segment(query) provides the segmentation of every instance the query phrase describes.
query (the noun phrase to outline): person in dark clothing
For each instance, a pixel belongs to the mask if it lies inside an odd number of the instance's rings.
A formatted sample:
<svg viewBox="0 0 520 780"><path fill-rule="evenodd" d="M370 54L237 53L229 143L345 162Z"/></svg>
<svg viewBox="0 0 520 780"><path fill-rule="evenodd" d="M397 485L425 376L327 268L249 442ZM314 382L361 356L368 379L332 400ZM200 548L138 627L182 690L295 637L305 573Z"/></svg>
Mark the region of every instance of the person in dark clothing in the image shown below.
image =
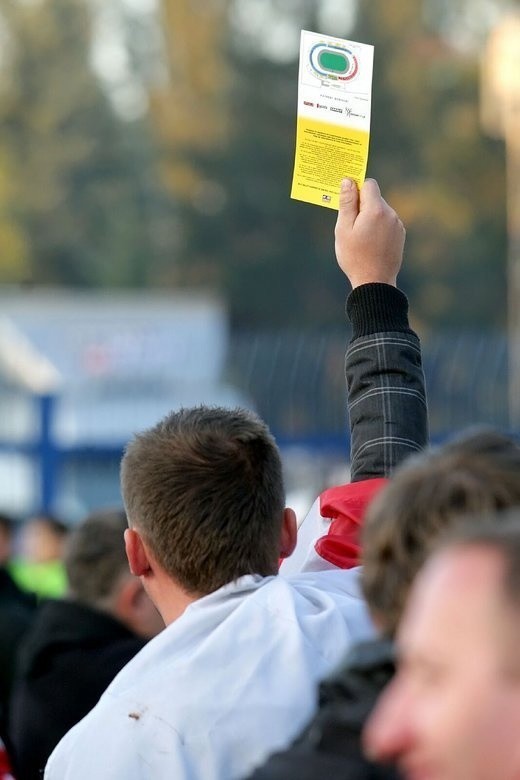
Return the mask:
<svg viewBox="0 0 520 780"><path fill-rule="evenodd" d="M113 678L162 626L162 621L142 587L140 580L129 573L122 534L128 525L123 511L108 511L92 515L72 533L66 549L65 562L69 584L69 598L60 600L49 600L40 607L31 629L24 639L19 663L19 677L13 689L10 724L10 734L17 780L39 780L48 757L62 736L92 708Z"/></svg>
<svg viewBox="0 0 520 780"><path fill-rule="evenodd" d="M36 598L20 589L13 580L6 567L10 560L13 529L13 521L3 513L0 517L0 738L7 742L9 701L18 650L21 640L31 624L37 605Z"/></svg>
<svg viewBox="0 0 520 780"><path fill-rule="evenodd" d="M393 677L395 669L392 645L389 641L382 640L364 643L353 648L349 653L342 668L334 675L320 685L318 712L306 729L288 750L275 754L251 776L251 780L329 780L398 780L399 776L392 768L378 765L367 760L363 754L361 746L361 731L381 691Z"/></svg>
<svg viewBox="0 0 520 780"><path fill-rule="evenodd" d="M17 649L24 635L33 620L37 605L35 598L19 589L5 569L0 567L0 705L3 709L7 703L14 675Z"/></svg>

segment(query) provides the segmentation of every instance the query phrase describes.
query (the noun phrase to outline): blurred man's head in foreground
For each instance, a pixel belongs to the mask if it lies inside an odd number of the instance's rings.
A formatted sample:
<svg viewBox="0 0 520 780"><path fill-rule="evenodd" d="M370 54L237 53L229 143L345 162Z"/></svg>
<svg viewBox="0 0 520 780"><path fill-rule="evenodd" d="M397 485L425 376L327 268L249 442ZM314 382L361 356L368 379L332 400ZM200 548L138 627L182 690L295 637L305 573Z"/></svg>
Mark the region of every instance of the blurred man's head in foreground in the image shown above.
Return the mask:
<svg viewBox="0 0 520 780"><path fill-rule="evenodd" d="M408 780L518 780L520 776L520 541L520 510L505 517L497 515L481 527L474 521L435 553L416 578L397 637L398 672L379 701L365 734L367 752L379 760L396 762Z"/></svg>

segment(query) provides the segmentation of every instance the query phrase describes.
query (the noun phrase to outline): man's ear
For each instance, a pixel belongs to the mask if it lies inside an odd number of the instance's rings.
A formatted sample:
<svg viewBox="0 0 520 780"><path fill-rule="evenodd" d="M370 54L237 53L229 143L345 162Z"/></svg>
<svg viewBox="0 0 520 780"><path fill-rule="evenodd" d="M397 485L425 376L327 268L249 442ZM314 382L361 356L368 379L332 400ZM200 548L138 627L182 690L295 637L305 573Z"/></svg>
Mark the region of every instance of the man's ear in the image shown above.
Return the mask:
<svg viewBox="0 0 520 780"><path fill-rule="evenodd" d="M124 533L125 547L131 573L136 576L140 577L148 573L151 568L149 557L146 547L138 531L129 527Z"/></svg>
<svg viewBox="0 0 520 780"><path fill-rule="evenodd" d="M288 558L294 551L297 541L297 521L295 512L290 508L284 508L280 540L280 547L279 558Z"/></svg>

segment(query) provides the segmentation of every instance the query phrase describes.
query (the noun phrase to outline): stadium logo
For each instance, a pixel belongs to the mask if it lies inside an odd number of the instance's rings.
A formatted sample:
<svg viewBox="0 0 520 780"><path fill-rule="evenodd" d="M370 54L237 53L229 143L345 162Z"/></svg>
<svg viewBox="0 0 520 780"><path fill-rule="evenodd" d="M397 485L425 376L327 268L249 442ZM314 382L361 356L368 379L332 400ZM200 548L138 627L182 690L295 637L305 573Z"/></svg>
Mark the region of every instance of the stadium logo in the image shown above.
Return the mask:
<svg viewBox="0 0 520 780"><path fill-rule="evenodd" d="M351 50L341 46L323 43L320 43L313 46L309 54L309 62L314 76L329 82L348 82L355 78L359 71L359 66L358 59Z"/></svg>

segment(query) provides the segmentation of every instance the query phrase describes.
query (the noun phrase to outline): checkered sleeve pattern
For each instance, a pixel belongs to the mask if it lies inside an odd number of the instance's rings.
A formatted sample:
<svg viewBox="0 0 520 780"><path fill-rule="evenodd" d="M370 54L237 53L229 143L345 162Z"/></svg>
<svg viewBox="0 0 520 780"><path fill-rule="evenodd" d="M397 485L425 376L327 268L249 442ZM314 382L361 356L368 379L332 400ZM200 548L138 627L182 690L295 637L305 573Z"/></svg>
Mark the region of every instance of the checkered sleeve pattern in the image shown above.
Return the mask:
<svg viewBox="0 0 520 780"><path fill-rule="evenodd" d="M353 290L347 302L347 312L353 327L353 336L346 353L346 375L351 437L351 481L357 481L388 476L409 455L422 449L428 443L428 416L420 342L408 323L408 303L405 295L394 287L383 284L367 284Z"/></svg>

